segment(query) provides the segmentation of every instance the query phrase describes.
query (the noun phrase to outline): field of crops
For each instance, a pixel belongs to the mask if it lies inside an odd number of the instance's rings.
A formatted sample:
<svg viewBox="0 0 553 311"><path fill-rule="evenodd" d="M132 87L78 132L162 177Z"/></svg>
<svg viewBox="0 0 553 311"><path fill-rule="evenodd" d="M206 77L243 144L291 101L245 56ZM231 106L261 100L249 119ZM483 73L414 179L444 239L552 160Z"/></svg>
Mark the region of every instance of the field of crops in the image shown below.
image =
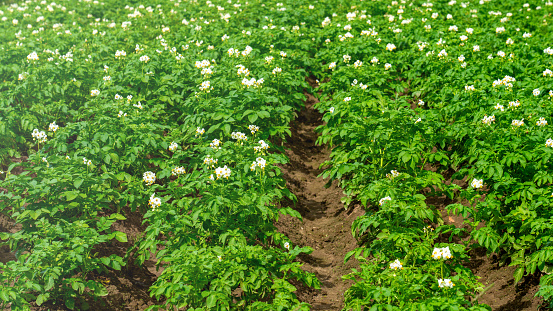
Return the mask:
<svg viewBox="0 0 553 311"><path fill-rule="evenodd" d="M553 3L549 0L522 1L304 0L208 0L132 1L66 0L57 2L31 0L0 5L0 310L502 310L553 310L553 139Z"/></svg>

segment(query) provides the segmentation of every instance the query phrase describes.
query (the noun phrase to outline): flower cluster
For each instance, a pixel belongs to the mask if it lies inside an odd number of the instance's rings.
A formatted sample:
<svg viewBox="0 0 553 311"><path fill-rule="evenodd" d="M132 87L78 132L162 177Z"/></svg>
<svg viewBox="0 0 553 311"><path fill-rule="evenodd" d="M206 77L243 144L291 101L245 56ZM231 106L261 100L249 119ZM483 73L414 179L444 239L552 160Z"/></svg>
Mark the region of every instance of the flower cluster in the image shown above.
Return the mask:
<svg viewBox="0 0 553 311"><path fill-rule="evenodd" d="M396 261L391 262L389 266L390 268L390 269L394 270L403 269L403 267L400 261L399 260L399 259L394 260Z"/></svg>
<svg viewBox="0 0 553 311"><path fill-rule="evenodd" d="M390 196L386 196L386 197L380 199L379 201L379 205L381 206L387 202L387 201L391 201L392 200Z"/></svg>
<svg viewBox="0 0 553 311"><path fill-rule="evenodd" d="M172 169L172 176L176 176L180 175L185 174L185 170L184 167L176 167Z"/></svg>
<svg viewBox="0 0 553 311"><path fill-rule="evenodd" d="M258 130L259 132L259 127L255 125L249 125L248 128L251 132L253 136Z"/></svg>
<svg viewBox="0 0 553 311"><path fill-rule="evenodd" d="M471 183L471 187L476 188L474 189L479 189L483 187L483 180L481 179L473 179Z"/></svg>
<svg viewBox="0 0 553 311"><path fill-rule="evenodd" d="M155 194L152 194L148 202L149 206L153 209L151 210L156 210L161 204L161 199L157 197L155 197Z"/></svg>
<svg viewBox="0 0 553 311"><path fill-rule="evenodd" d="M518 120L515 119L514 121L513 119L511 125L515 127L520 127L524 125L524 119Z"/></svg>
<svg viewBox="0 0 553 311"><path fill-rule="evenodd" d="M205 129L203 128L197 127L196 132L196 136L199 135L201 135L205 133Z"/></svg>
<svg viewBox="0 0 553 311"><path fill-rule="evenodd" d="M266 160L260 157L259 157L254 161L250 167L251 170L253 171L258 167L262 169L264 169L266 165Z"/></svg>
<svg viewBox="0 0 553 311"><path fill-rule="evenodd" d="M447 287L452 288L454 285L451 281L450 279L438 279L438 283L440 288Z"/></svg>
<svg viewBox="0 0 553 311"><path fill-rule="evenodd" d="M177 143L173 141L173 143L172 141L169 147L169 150L173 152L177 150L178 149L178 145Z"/></svg>
<svg viewBox="0 0 553 311"><path fill-rule="evenodd" d="M221 147L220 148L221 141L217 139L215 139L210 143L210 147L214 149L220 149Z"/></svg>
<svg viewBox="0 0 553 311"><path fill-rule="evenodd" d="M231 134L231 138L240 141L245 140L243 141L247 140L247 135L246 137L245 133L239 132L232 132Z"/></svg>
<svg viewBox="0 0 553 311"><path fill-rule="evenodd" d="M260 146L254 146L254 150L255 152L259 152L261 153L269 149L269 145L267 144L262 140L261 140L258 142Z"/></svg>
<svg viewBox="0 0 553 311"><path fill-rule="evenodd" d="M92 161L91 160L87 160L84 156L83 159L83 164L87 165L88 166L92 165Z"/></svg>
<svg viewBox="0 0 553 311"><path fill-rule="evenodd" d="M209 166L215 166L216 163L217 165L218 159L215 159L209 155L207 155L204 159L203 163L208 165Z"/></svg>
<svg viewBox="0 0 553 311"><path fill-rule="evenodd" d="M205 81L201 83L200 88L199 86L200 91L206 91L206 93L209 93L213 88L212 86L211 88L210 81Z"/></svg>
<svg viewBox="0 0 553 311"><path fill-rule="evenodd" d="M60 127L56 124L55 120L54 122L50 123L49 127L49 131L56 132L59 128Z"/></svg>
<svg viewBox="0 0 553 311"><path fill-rule="evenodd" d="M434 248L431 257L436 260L443 259L445 259L444 260L453 258L450 251L449 247L444 247L446 248Z"/></svg>
<svg viewBox="0 0 553 311"><path fill-rule="evenodd" d="M553 149L553 139L549 138L548 140L547 138L546 144L545 142L546 147L552 147Z"/></svg>
<svg viewBox="0 0 553 311"><path fill-rule="evenodd" d="M38 129L34 129L32 133L33 140L35 140L39 142L37 143L42 143L46 142L47 138L47 136L45 132L43 131L39 131Z"/></svg>
<svg viewBox="0 0 553 311"><path fill-rule="evenodd" d="M487 125L491 125L491 123L495 121L495 117L494 115L488 116L486 114L482 120L483 123Z"/></svg>
<svg viewBox="0 0 553 311"><path fill-rule="evenodd" d="M392 179L397 177L401 175L400 174L397 170L391 170L391 172L387 174L386 173L386 177Z"/></svg>
<svg viewBox="0 0 553 311"><path fill-rule="evenodd" d="M516 79L512 77L507 75L502 79L495 80L492 84L492 87L494 87L502 85L506 87L507 88L512 88L513 86L513 82L517 81L516 80Z"/></svg>
<svg viewBox="0 0 553 311"><path fill-rule="evenodd" d="M143 181L147 184L145 185L149 186L155 183L156 179L156 174L150 171L146 171L143 175Z"/></svg>
<svg viewBox="0 0 553 311"><path fill-rule="evenodd" d="M218 167L215 171L215 173L217 177L217 179L222 178L226 178L230 177L231 171L226 165L223 167Z"/></svg>

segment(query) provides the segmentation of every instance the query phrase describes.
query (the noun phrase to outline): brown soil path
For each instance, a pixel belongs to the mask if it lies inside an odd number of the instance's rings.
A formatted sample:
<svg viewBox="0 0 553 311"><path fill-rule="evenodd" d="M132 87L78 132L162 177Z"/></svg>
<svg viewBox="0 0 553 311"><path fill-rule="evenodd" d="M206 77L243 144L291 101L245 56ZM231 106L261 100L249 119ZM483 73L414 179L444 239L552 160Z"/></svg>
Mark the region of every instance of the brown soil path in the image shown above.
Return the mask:
<svg viewBox="0 0 553 311"><path fill-rule="evenodd" d="M311 254L300 257L300 261L304 263L304 269L315 274L322 283L321 290L315 290L298 286L297 294L299 299L312 304L312 310L341 310L343 306L343 294L351 284L341 280L341 276L350 273L352 268L358 267L358 263L353 259L344 265L343 259L346 253L358 246L350 231L352 222L359 216L365 213L361 206L352 207L346 210L341 202L342 192L336 182L325 188L327 181L320 177L316 177L323 171L318 167L329 158L330 150L324 147L314 145L318 136L315 132L316 127L323 124L320 114L312 106L318 101L313 95L306 93L307 98L305 107L300 111L297 119L291 123L292 136L285 145L289 149L285 152L291 162L281 167L289 189L297 196L298 201L294 208L303 216L303 221L287 216L281 217L276 225L280 231L288 236L294 245L309 246L314 250Z"/></svg>

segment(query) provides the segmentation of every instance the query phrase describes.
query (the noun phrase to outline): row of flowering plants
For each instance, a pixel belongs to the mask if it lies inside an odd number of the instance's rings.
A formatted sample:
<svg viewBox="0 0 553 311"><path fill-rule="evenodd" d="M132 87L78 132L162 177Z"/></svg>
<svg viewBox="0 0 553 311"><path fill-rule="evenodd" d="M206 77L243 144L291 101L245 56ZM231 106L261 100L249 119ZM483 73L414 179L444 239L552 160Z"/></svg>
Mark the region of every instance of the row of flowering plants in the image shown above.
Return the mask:
<svg viewBox="0 0 553 311"><path fill-rule="evenodd" d="M500 255L501 263L517 267L514 276L516 283L525 275L534 274L542 276L539 294L551 307L551 267L553 260L551 245L551 158L553 142L549 125L552 115L553 79L550 40L551 29L549 16L553 5L550 1L537 3L514 1L499 4L486 1L466 3L453 0L435 2L387 1L375 3L363 3L320 20L320 36L324 39L316 56L322 61L316 70L319 80L327 82L320 86L321 102L317 107L325 113L319 142L334 147L323 176L340 180L346 196L343 202L359 201L367 207L367 214L353 223L352 232L362 243L362 247L350 254L368 262L350 276L359 280L346 294L346 309L369 307L421 310L424 303L430 309L448 303L468 309L488 309L463 299L477 293L481 288L470 271L462 267L462 260L468 259L466 253L475 244ZM470 241L463 244L437 244L438 233L461 234L461 230L443 224L437 209L425 203L429 197L444 195L457 202L446 207L449 212L462 215L471 226ZM430 257L432 248L449 246L453 259L445 262L443 270L436 272L436 264ZM408 286L420 286L425 289L415 294L399 285L398 278ZM467 181L460 186L445 181L443 177ZM421 231L429 225L436 229L431 235ZM443 282L447 276L455 286L449 289ZM397 273L398 265L409 272ZM401 264L388 267L397 258Z"/></svg>
<svg viewBox="0 0 553 311"><path fill-rule="evenodd" d="M237 2L217 1L198 2L156 1L140 4L117 1L68 1L59 4L42 1L29 1L0 8L0 109L0 161L0 211L14 221L13 229L0 235L17 259L0 265L0 308L27 311L32 305L63 304L70 309L89 309L88 300L109 294L96 275L121 268L131 259L141 264L153 255L163 272L149 291L160 302L149 309L185 308L191 310L306 310L310 307L296 298L291 280L318 288L319 282L313 274L303 271L295 257L312 249L292 245L273 225L281 213L300 217L293 209L276 205L282 198L296 199L286 188L277 165L288 161L271 141L282 141L290 134L288 124L302 104L306 72L299 66L309 61L307 56L313 41L301 33L302 14L287 9L282 3L262 1ZM114 239L127 243L126 233L112 230L113 223L124 220L126 210L142 212L147 228L125 256L104 253L102 246ZM11 163L14 157L24 161Z"/></svg>

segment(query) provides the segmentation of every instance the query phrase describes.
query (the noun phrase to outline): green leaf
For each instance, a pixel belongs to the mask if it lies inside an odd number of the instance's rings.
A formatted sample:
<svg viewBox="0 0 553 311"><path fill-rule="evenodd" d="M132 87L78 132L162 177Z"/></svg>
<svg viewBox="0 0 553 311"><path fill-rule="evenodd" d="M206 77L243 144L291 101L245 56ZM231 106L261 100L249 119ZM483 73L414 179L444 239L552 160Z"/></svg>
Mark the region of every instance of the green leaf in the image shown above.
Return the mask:
<svg viewBox="0 0 553 311"><path fill-rule="evenodd" d="M66 197L67 201L71 201L75 199L78 195L78 192L72 191L67 191L69 192L65 192Z"/></svg>
<svg viewBox="0 0 553 311"><path fill-rule="evenodd" d="M258 118L258 115L256 114L249 114L248 117L248 119L250 123L254 123Z"/></svg>
<svg viewBox="0 0 553 311"><path fill-rule="evenodd" d="M82 184L84 181L84 179L78 179L74 181L74 184L75 188L79 188Z"/></svg>
<svg viewBox="0 0 553 311"><path fill-rule="evenodd" d="M127 237L126 233L125 233L118 231L116 232L115 233L115 238L120 242L127 242Z"/></svg>
<svg viewBox="0 0 553 311"><path fill-rule="evenodd" d="M75 306L75 302L73 298L71 296L70 298L66 298L65 303L66 306L71 310L73 310Z"/></svg>
<svg viewBox="0 0 553 311"><path fill-rule="evenodd" d="M515 270L514 275L515 285L521 280L524 274L524 267L520 267Z"/></svg>

